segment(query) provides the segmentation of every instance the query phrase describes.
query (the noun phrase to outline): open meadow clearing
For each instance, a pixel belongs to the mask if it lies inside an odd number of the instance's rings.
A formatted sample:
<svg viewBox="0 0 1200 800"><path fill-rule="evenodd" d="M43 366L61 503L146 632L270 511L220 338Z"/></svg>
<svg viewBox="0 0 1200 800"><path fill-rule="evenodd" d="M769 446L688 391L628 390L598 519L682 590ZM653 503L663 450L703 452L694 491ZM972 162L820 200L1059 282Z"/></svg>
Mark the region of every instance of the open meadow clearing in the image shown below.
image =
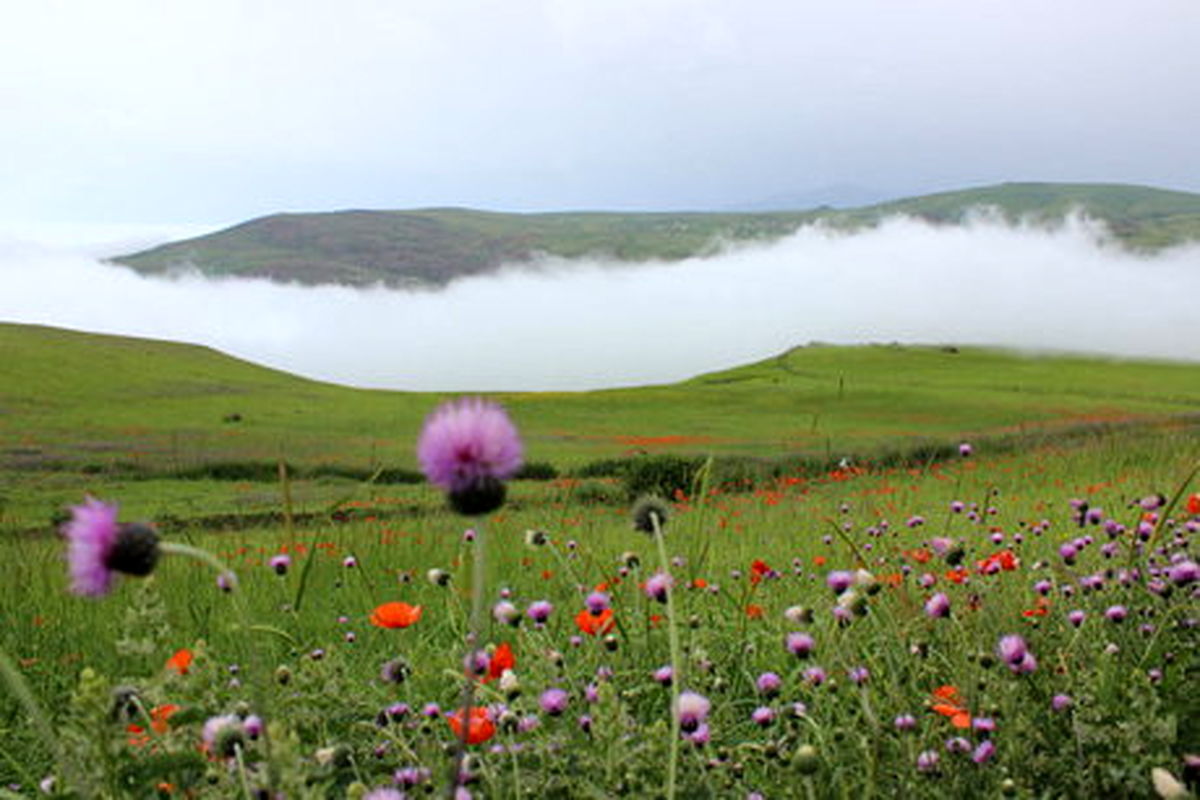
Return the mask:
<svg viewBox="0 0 1200 800"><path fill-rule="evenodd" d="M164 369L147 386L139 430L124 435L104 408L114 372L75 371L41 403L27 384L6 384L5 444L10 461L3 489L5 580L0 586L5 678L3 792L76 796L425 796L456 788L462 797L575 797L1142 796L1195 775L1200 729L1196 537L1200 527L1196 368L868 347L829 352L818 349L806 372L779 360L671 386L612 393L502 397L542 474L510 481L505 504L472 517L451 513L437 486L380 480L384 469L413 470L422 421L440 398L307 385L314 402L337 391L392 421L330 416L330 432L301 421L296 433L318 457L303 458L283 421L256 432L256 416L286 409L265 390L194 393ZM105 574L93 598L74 594L57 526L114 522L103 502L119 505L118 520L157 523L162 557L143 578ZM222 427L243 430L255 448L215 453L122 449L208 426L191 441L215 441ZM941 407L926 394L900 408L896 398L937 384L937 359L972 359ZM848 433L789 452L780 444L808 425ZM751 403L795 409L810 400L783 429ZM338 459L344 430L357 423L364 451ZM1022 372L1026 386L983 408L988 386L1016 386ZM718 448L721 430L744 430L749 446ZM284 470L258 447L291 446ZM115 446L99 459L80 445L103 437ZM584 423L588 404L611 410L612 421ZM884 362L898 353L916 360L899 376ZM716 387L756 386L714 405ZM645 489L659 490L658 504L630 510ZM701 429L704 407L728 408ZM1068 391L1088 379L1106 391ZM781 390L781 373L807 383ZM198 420L187 427L158 407ZM758 451L776 460L737 460ZM469 724L460 724L468 685ZM890 430L904 416L914 430ZM244 422L221 421L240 408Z"/></svg>

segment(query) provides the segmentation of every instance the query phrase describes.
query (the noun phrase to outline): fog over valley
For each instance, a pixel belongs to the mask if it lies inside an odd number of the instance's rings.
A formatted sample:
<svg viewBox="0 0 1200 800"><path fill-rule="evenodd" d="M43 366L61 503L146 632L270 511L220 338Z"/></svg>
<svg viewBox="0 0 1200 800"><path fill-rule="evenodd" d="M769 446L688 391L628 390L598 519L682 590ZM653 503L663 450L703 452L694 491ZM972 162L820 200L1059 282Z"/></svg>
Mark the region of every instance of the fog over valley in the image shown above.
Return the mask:
<svg viewBox="0 0 1200 800"><path fill-rule="evenodd" d="M892 218L877 228L846 235L811 226L770 245L724 249L718 256L632 266L599 259L507 268L498 275L460 280L440 292L300 286L241 279L211 279L192 274L150 279L100 259L185 230L135 229L0 234L0 320L201 343L239 357L309 377L362 387L416 390L567 390L668 382L762 358L809 341L979 344L1200 360L1196 297L1200 297L1200 244L1173 248L1147 257L1109 243L1103 228L1078 217L1051 231L982 218L965 227L939 227L908 218Z"/></svg>

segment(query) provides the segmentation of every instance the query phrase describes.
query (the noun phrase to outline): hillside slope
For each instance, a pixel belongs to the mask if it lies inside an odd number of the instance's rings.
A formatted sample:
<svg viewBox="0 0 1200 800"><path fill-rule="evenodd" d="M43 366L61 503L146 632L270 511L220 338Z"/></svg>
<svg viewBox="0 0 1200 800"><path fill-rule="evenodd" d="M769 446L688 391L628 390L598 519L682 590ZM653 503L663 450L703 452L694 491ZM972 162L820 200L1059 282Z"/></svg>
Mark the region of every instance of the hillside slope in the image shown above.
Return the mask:
<svg viewBox="0 0 1200 800"><path fill-rule="evenodd" d="M1085 424L1197 418L1200 413L1200 365L1060 356L1033 357L978 348L878 345L856 347L804 346L760 362L674 384L588 392L513 393L496 396L509 407L526 440L529 459L568 466L590 460L644 452L724 453L757 456L864 452L917 440L956 441L958 437L1060 429ZM225 460L291 461L298 464L415 467L414 443L424 417L443 396L433 394L359 390L311 381L243 362L204 347L0 323L0 469L102 469L123 465L168 471Z"/></svg>
<svg viewBox="0 0 1200 800"><path fill-rule="evenodd" d="M825 209L760 213L590 213L511 214L457 209L398 211L353 210L327 213L281 214L257 219L211 234L112 259L149 275L191 268L208 275L254 277L307 284L383 285L413 288L437 288L459 278L495 271L505 264L526 262L543 254L569 259L590 255L605 256L624 261L675 260L714 252L722 243L775 240L816 221L849 228L875 224L888 215L907 214L942 223L958 223L973 209L990 206L1010 217L1054 223L1076 209L1107 224L1121 242L1133 248L1153 249L1200 238L1200 195L1133 186L1094 184L1020 183L942 193L843 211Z"/></svg>

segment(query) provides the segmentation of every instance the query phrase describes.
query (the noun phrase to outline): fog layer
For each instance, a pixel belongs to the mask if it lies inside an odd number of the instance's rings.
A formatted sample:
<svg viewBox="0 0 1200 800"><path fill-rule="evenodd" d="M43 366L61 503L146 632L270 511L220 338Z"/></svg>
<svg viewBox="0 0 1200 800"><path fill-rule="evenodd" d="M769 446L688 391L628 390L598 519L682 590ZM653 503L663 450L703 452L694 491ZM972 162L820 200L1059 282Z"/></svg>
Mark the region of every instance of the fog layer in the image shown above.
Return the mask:
<svg viewBox="0 0 1200 800"><path fill-rule="evenodd" d="M419 390L502 390L582 389L666 382L762 358L810 341L980 344L1200 360L1200 246L1192 245L1142 257L1108 243L1103 230L1079 219L1051 232L984 219L963 227L940 227L898 217L875 229L848 235L811 227L773 245L727 250L719 256L667 264L623 265L599 259L582 262L545 261L534 268L511 268L496 276L462 280L437 293L281 285L259 280L209 279L194 275L150 279L97 260L94 240L86 248L0 238L0 320L201 343L245 359L315 378L356 386Z"/></svg>

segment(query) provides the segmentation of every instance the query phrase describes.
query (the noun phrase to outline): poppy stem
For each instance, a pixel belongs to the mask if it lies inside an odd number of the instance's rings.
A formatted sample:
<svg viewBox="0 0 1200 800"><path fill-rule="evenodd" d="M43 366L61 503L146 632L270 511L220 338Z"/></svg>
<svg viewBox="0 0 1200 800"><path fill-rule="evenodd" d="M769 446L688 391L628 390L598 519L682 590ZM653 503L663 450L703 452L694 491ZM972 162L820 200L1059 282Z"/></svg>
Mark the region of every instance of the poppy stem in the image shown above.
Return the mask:
<svg viewBox="0 0 1200 800"><path fill-rule="evenodd" d="M678 709L683 664L680 651L680 645L674 605L674 587L669 585L666 594L666 609L672 673L670 717L670 754L668 766L667 800L674 800L676 788L680 733L680 723ZM656 512L651 511L649 515L652 525L662 570L665 575L670 575L669 563L659 517Z"/></svg>

